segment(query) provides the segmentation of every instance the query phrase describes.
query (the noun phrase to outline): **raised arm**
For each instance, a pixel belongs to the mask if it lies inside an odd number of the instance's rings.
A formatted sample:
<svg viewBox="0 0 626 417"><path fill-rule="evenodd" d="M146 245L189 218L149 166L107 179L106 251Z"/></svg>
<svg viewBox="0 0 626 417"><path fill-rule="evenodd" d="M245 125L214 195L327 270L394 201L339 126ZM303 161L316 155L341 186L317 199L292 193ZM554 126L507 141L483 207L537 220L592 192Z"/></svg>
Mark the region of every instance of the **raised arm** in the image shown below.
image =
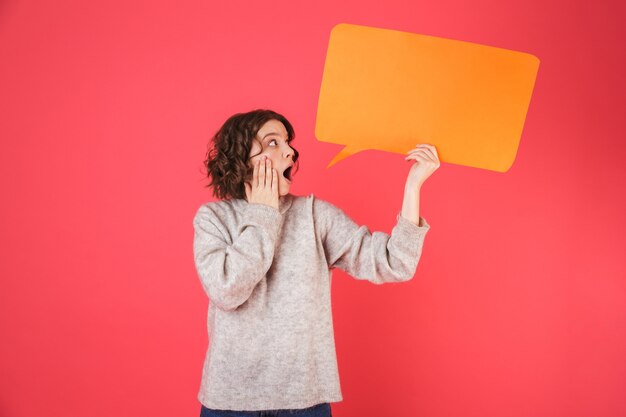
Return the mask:
<svg viewBox="0 0 626 417"><path fill-rule="evenodd" d="M330 268L338 267L358 279L365 279L377 284L410 280L414 276L422 251L425 236L430 227L424 218L419 215L420 190L424 182L440 165L436 148L429 144L418 144L415 148L407 152L406 161L415 161L411 167L406 181L401 213L397 214L396 223L390 235L382 232L371 233L366 226L359 226L341 210L329 203L319 200L314 200L314 215L320 228L328 263Z"/></svg>
<svg viewBox="0 0 626 417"><path fill-rule="evenodd" d="M398 282L410 280L414 276L421 254L425 236L430 227L426 221L420 217L419 225L415 224L398 214L396 218L397 222L390 234L376 231L371 233L366 226L357 224L340 209L326 201L314 199L314 215L318 224L327 260L330 268L340 268L355 278L369 281L378 284L389 282Z"/></svg>
<svg viewBox="0 0 626 417"><path fill-rule="evenodd" d="M402 207L401 216L417 225L419 217L420 191L423 183L432 173L440 167L440 163L437 151L434 145L427 144L418 144L415 148L407 152L405 160L409 161L414 160L406 180Z"/></svg>

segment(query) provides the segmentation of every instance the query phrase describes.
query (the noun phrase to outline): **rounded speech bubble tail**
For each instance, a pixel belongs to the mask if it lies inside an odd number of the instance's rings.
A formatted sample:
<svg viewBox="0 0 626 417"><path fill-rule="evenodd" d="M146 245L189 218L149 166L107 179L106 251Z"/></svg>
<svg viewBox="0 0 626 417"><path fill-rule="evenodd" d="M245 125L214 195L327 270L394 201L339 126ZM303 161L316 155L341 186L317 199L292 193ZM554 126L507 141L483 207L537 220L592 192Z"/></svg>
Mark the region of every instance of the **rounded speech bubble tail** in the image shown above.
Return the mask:
<svg viewBox="0 0 626 417"><path fill-rule="evenodd" d="M335 155L335 156L327 166L327 169L338 162L360 151L360 149L353 148L349 146L345 146L339 153Z"/></svg>

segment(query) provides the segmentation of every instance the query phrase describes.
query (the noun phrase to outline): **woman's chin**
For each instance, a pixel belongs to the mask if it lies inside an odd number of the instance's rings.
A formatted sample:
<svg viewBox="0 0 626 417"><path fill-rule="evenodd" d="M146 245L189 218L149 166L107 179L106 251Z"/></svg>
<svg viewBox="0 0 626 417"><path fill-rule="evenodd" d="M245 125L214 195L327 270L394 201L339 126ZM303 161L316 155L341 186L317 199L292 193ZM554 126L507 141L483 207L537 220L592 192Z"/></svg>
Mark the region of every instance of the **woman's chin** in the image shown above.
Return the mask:
<svg viewBox="0 0 626 417"><path fill-rule="evenodd" d="M288 194L290 190L291 182L285 179L279 184L279 194L280 196L284 196Z"/></svg>

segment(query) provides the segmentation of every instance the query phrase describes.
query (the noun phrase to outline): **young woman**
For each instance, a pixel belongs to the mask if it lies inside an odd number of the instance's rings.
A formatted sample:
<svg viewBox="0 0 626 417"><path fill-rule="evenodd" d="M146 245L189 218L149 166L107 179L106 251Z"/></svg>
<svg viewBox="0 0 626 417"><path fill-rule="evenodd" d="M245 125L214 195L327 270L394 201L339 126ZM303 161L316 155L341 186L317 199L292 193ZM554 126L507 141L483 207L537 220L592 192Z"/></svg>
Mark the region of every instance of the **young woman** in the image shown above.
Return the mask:
<svg viewBox="0 0 626 417"><path fill-rule="evenodd" d="M295 136L293 127L284 116L270 110L257 110L231 116L214 136L205 163L213 192L219 201L202 204L194 218L194 259L197 272L209 299L208 320L209 348L205 359L198 398L201 403L201 417L331 416L330 403L342 401L335 349L331 307L331 269L340 268L355 278L367 280L377 284L407 281L414 276L429 225L419 214L419 194L422 183L440 166L435 146L421 143L407 153L405 159L414 161L407 178L401 212L390 235L382 232L370 233L367 227L358 225L339 208L312 195L296 196L289 193L299 157L297 150L291 146Z"/></svg>

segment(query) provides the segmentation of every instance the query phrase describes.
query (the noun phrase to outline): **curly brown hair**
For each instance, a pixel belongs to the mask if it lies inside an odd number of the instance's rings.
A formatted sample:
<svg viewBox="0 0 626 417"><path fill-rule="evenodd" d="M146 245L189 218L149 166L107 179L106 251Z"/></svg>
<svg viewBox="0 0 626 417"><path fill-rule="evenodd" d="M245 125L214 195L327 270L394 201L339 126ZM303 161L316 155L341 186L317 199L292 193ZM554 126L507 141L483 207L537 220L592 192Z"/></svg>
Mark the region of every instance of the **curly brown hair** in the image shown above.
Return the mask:
<svg viewBox="0 0 626 417"><path fill-rule="evenodd" d="M238 113L228 118L212 138L204 162L210 182L206 187L212 187L213 195L221 199L245 199L245 181L252 175L253 169L248 163L253 140L259 141L256 137L259 130L267 121L274 119L280 121L286 128L288 135L287 143L291 144L295 137L295 132L290 122L282 115L271 110L258 109L244 113ZM294 151L293 162L295 163L294 172L299 166L298 160L299 152L292 147Z"/></svg>

